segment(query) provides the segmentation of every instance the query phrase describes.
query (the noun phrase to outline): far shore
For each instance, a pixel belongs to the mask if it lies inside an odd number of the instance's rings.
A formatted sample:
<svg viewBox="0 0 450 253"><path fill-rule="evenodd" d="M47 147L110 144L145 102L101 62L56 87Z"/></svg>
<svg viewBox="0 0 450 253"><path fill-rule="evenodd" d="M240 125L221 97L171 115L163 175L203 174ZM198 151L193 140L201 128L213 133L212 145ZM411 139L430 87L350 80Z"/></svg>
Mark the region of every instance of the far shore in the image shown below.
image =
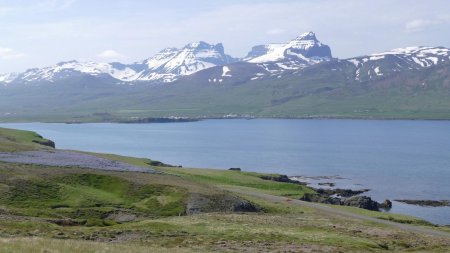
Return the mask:
<svg viewBox="0 0 450 253"><path fill-rule="evenodd" d="M436 118L430 117L431 118L398 117L377 117L369 116L365 117L347 116L313 116L291 117L270 117L248 116L233 116L211 117L180 117L176 116L162 117L140 117L118 118L88 118L80 120L70 119L68 120L50 119L18 118L2 117L0 115L0 124L17 123L53 123L76 124L103 123L135 124L167 123L178 123L195 122L207 120L256 120L260 119L271 120L346 120L391 121L450 121L450 118Z"/></svg>

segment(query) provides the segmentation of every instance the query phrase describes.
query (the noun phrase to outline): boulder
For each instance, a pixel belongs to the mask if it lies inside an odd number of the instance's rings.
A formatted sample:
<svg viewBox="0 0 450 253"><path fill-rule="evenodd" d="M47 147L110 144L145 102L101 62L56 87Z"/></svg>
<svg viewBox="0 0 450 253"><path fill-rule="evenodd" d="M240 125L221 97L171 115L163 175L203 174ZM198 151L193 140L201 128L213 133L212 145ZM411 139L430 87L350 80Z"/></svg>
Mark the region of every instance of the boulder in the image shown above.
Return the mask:
<svg viewBox="0 0 450 253"><path fill-rule="evenodd" d="M388 209L392 208L392 202L388 199L387 198L384 202L379 205L379 208Z"/></svg>
<svg viewBox="0 0 450 253"><path fill-rule="evenodd" d="M369 210L378 211L379 209L379 203L373 200L369 197L365 196L354 196L352 197L343 199L341 202L342 202L342 205L346 206L350 206L357 207Z"/></svg>

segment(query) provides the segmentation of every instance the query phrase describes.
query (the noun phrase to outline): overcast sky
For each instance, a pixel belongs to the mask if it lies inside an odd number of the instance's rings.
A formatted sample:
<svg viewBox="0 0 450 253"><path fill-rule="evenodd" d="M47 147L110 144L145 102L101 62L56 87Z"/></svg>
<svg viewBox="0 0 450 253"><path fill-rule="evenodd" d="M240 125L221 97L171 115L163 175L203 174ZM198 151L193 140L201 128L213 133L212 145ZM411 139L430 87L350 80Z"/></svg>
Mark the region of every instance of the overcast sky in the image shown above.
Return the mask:
<svg viewBox="0 0 450 253"><path fill-rule="evenodd" d="M343 58L377 52L399 47L418 45L443 46L450 47L450 1L444 0L417 1L413 0L380 0L374 1L352 0L240 0L167 0L161 1L131 0L0 0L0 73L4 73L51 65L61 61L72 60L119 61L127 63L145 59L166 47L181 47L189 42L202 40L211 43L223 42L227 53L237 57L243 57L254 45L272 42L285 42L306 31L314 31L320 41L330 46L334 57Z"/></svg>

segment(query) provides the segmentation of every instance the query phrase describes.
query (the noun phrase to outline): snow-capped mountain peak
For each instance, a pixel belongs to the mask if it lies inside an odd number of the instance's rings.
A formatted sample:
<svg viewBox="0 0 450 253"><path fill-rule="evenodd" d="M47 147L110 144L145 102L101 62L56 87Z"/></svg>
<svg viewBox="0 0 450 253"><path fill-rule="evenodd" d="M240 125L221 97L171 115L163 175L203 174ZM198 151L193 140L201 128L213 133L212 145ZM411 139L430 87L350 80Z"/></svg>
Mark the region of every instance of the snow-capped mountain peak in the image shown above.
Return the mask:
<svg viewBox="0 0 450 253"><path fill-rule="evenodd" d="M69 61L58 63L52 66L41 68L34 68L18 74L13 73L0 75L0 85L7 86L18 84L35 85L50 83L56 83L74 78L90 77L116 84L121 83L133 84L138 83L161 83L172 82L200 71L211 68L210 72L206 71L198 74L211 82L224 84L233 80L256 80L268 77L280 78L285 74L289 74L310 66L320 63L333 60L330 47L320 42L314 32L307 32L286 43L273 43L253 47L246 57L238 60L226 54L222 43L212 44L202 41L191 42L180 48L170 47L164 49L148 59L130 64L116 63L108 63ZM432 66L450 61L450 49L442 47L426 47L420 46L393 49L385 52L336 61L345 65L351 73L354 69L354 79L358 81L369 80L405 70L413 70Z"/></svg>
<svg viewBox="0 0 450 253"><path fill-rule="evenodd" d="M297 40L313 40L317 42L318 41L314 32L310 31L308 32L306 32L300 35L295 39Z"/></svg>
<svg viewBox="0 0 450 253"><path fill-rule="evenodd" d="M180 76L189 75L204 69L216 66L220 66L236 61L230 56L225 54L223 45L221 43L213 45L202 41L189 43L180 49L176 48L167 48L146 60L132 64L111 63L83 62L73 61L61 62L49 67L30 69L18 75L14 75L10 74L0 75L0 83L6 84L17 80L20 83L45 82L53 82L78 75L101 76L108 76L113 78L120 82L142 82L140 81L170 82L177 80Z"/></svg>
<svg viewBox="0 0 450 253"><path fill-rule="evenodd" d="M246 61L254 63L274 62L285 61L300 61L298 62L304 66L316 63L319 61L330 60L332 57L330 48L317 40L314 32L308 32L302 34L296 38L286 43L275 43L264 45L254 46L245 59Z"/></svg>
<svg viewBox="0 0 450 253"><path fill-rule="evenodd" d="M74 61L61 62L49 67L39 68L30 69L19 75L16 79L20 79L23 82L27 83L35 81L41 82L43 81L52 82L74 76L75 75L81 75L85 74L93 76L108 75L118 80L123 81L133 80L137 72L132 69L128 67L120 69L109 63L83 62Z"/></svg>
<svg viewBox="0 0 450 253"><path fill-rule="evenodd" d="M164 82L170 82L175 80L180 76L189 75L207 68L224 65L236 61L230 56L225 54L223 45L221 43L213 45L202 41L189 43L181 49L173 48L168 48L163 50L154 56L142 62L149 68L140 73L139 80L145 80L149 81L156 80L161 80Z"/></svg>

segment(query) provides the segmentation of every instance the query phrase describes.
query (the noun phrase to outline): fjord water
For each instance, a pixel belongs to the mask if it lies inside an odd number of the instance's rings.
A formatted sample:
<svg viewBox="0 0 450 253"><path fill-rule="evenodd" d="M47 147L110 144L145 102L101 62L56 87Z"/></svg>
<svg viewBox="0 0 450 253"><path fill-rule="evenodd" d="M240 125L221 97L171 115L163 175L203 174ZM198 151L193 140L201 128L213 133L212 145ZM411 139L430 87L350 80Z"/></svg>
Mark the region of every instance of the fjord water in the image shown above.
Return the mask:
<svg viewBox="0 0 450 253"><path fill-rule="evenodd" d="M334 179L338 186L356 188L370 188L369 195L380 201L386 199L430 199L437 200L450 199L450 121L330 120L291 120L277 119L233 120L227 119L180 123L128 124L100 123L96 124L56 124L38 123L16 124L0 124L0 126L35 131L56 142L58 148L102 152L149 158L186 167L221 168L239 167L247 171L272 172L290 175L323 176L338 175L345 179ZM440 224L450 224L450 207L421 207L394 202L393 212L409 214Z"/></svg>

